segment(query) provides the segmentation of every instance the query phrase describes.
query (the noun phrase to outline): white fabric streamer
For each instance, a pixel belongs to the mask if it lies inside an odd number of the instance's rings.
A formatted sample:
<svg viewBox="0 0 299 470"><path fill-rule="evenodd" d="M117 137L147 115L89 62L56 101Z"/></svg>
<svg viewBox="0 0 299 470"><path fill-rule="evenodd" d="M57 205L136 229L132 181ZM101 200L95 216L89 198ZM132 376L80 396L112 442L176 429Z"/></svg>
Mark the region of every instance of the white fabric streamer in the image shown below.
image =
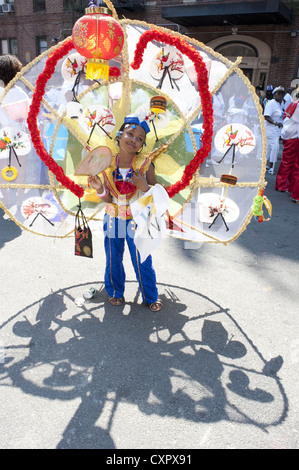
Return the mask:
<svg viewBox="0 0 299 470"><path fill-rule="evenodd" d="M169 197L165 189L161 185L156 184L140 198L132 203L130 205L134 221L137 225L134 239L137 248L140 254L141 262L144 262L145 260L162 241L166 236L166 229L165 214L169 206Z"/></svg>

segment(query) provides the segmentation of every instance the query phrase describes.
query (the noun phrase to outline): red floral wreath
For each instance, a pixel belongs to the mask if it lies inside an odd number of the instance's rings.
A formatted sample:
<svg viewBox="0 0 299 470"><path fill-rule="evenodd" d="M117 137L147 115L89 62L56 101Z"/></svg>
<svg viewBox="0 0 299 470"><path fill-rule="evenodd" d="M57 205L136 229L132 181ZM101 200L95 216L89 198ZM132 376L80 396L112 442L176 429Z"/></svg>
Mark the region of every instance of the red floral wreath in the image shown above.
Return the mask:
<svg viewBox="0 0 299 470"><path fill-rule="evenodd" d="M186 167L181 180L174 184L165 188L171 198L172 197L187 186L190 182L194 174L211 150L211 145L213 133L213 115L212 100L208 85L208 73L204 62L199 52L185 41L178 37L158 30L152 29L142 34L136 46L134 61L131 65L133 69L138 69L142 63L144 51L149 41L156 40L174 46L193 61L197 75L198 87L201 99L203 116L204 120L203 127L204 131L202 139L202 146L197 152L195 156ZM38 155L61 184L80 198L84 196L84 189L65 175L63 170L48 153L43 145L37 123L37 117L40 109L42 98L45 92L47 82L51 77L55 70L57 62L62 58L74 47L72 37L65 41L48 56L43 72L38 76L27 120L32 142ZM110 67L109 77L116 77L120 75L119 69L115 67Z"/></svg>
<svg viewBox="0 0 299 470"><path fill-rule="evenodd" d="M179 37L166 32L160 31L155 29L151 29L143 33L140 37L135 50L134 60L130 65L135 70L139 68L143 60L143 54L148 42L155 40L167 44L174 46L189 58L194 64L197 76L199 94L201 98L203 118L204 120L203 127L204 131L202 139L202 146L197 152L195 156L186 167L181 180L174 184L165 188L171 198L172 197L187 186L190 182L194 174L198 169L200 164L205 160L211 150L211 146L213 134L213 115L212 98L208 86L208 73L204 62L200 54L195 48L191 46L184 40Z"/></svg>

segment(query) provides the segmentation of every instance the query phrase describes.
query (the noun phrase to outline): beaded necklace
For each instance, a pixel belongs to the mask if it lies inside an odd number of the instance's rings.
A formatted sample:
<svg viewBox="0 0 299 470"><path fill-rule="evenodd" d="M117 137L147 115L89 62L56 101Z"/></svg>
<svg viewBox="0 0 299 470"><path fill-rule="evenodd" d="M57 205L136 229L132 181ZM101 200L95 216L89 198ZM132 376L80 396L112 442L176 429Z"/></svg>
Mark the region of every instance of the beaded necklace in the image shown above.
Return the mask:
<svg viewBox="0 0 299 470"><path fill-rule="evenodd" d="M130 166L125 176L123 176L119 169L119 155L117 155L116 162L116 169L114 173L114 183L116 187L121 194L128 194L134 191L135 191L136 187L130 181L132 176L133 170L132 165L135 158L135 154L133 158L132 158ZM120 177L122 179L119 179L119 175Z"/></svg>

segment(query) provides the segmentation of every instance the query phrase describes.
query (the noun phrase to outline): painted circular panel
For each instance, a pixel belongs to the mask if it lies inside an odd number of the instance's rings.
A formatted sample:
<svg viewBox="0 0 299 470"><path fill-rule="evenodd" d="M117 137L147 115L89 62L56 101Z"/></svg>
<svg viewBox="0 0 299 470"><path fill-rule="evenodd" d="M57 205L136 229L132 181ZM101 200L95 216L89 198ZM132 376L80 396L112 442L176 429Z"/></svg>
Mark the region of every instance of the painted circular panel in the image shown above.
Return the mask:
<svg viewBox="0 0 299 470"><path fill-rule="evenodd" d="M86 69L87 59L79 54L80 53L74 53L69 55L64 59L61 69L61 72L63 79L69 82L74 82L80 73L86 74Z"/></svg>
<svg viewBox="0 0 299 470"><path fill-rule="evenodd" d="M15 154L20 156L26 155L30 152L31 148L31 142L28 134L27 134L22 131L17 131L12 128L4 128L0 129L0 158L8 158L11 151Z"/></svg>
<svg viewBox="0 0 299 470"><path fill-rule="evenodd" d="M183 55L175 48L170 46L162 47L159 51L153 58L150 65L150 72L153 78L160 81L164 77L170 80L179 80L183 75L185 71Z"/></svg>

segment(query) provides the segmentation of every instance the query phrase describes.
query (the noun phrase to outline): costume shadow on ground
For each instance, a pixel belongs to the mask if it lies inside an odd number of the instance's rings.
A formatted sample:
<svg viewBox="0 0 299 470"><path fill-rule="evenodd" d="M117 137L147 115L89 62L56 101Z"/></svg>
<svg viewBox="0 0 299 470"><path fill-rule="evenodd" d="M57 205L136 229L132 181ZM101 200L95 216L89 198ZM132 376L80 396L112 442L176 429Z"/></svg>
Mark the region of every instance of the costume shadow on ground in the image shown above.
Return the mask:
<svg viewBox="0 0 299 470"><path fill-rule="evenodd" d="M4 214L5 214L2 208L0 206L0 249L8 242L20 236L22 232L21 228L14 222L12 220L8 219L4 219Z"/></svg>
<svg viewBox="0 0 299 470"><path fill-rule="evenodd" d="M98 282L73 286L54 292L23 309L0 326L0 333L10 337L11 345L5 344L5 360L0 363L0 385L18 388L26 394L53 400L65 401L80 397L81 403L71 420L66 424L64 435L56 447L63 449L85 448L110 449L117 447L111 435L119 407L126 404L137 406L142 414L188 420L194 423L213 423L225 420L236 423L251 425L267 433L267 427L281 424L287 415L288 401L277 373L284 361L280 356L267 362L227 309L200 293L179 286L159 284L165 306L161 312L152 312L141 302L135 281L127 281L136 297L119 307L110 306L102 284ZM91 285L96 286L97 294L80 308L73 303L78 294ZM118 422L117 429L132 426L134 419L131 415L132 423ZM197 448L201 443L192 442L192 447Z"/></svg>

